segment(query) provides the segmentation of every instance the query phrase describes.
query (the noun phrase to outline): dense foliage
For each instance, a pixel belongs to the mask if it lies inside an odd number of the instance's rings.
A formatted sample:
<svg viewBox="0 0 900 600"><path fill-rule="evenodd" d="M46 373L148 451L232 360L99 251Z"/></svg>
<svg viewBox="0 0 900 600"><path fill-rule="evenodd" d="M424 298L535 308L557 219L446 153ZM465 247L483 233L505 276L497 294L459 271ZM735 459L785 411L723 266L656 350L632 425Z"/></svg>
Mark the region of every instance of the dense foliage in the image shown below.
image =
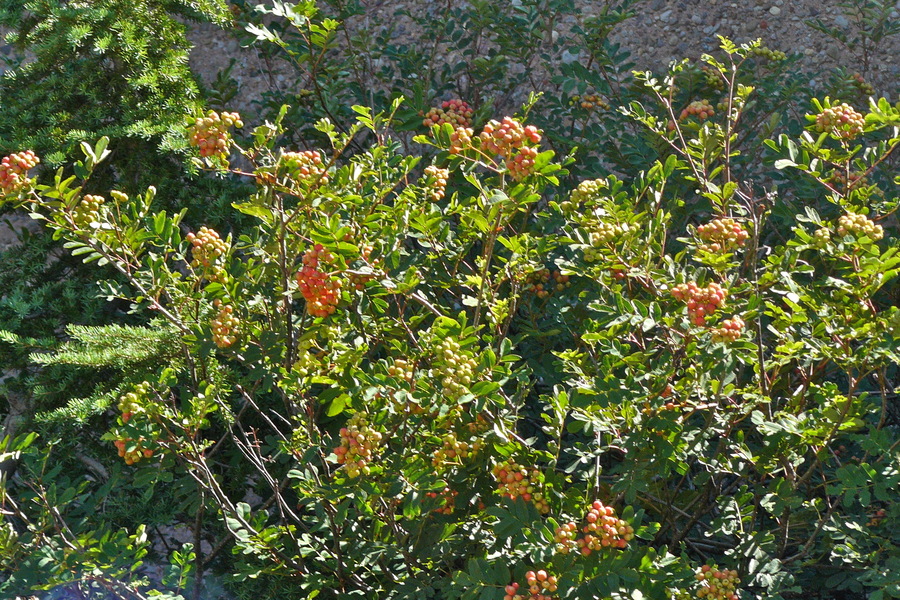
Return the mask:
<svg viewBox="0 0 900 600"><path fill-rule="evenodd" d="M61 586L87 597L199 597L206 572L226 573L234 593L244 597L557 599L562 598L791 598L826 590L875 599L900 597L900 417L896 397L899 323L896 148L900 143L900 108L882 99L861 104L859 87L838 99L797 97L788 57L756 43L738 46L725 39L717 56L675 64L666 74L631 73L604 37L635 3L623 2L598 17L590 60L554 70L554 57L537 54L543 20L572 8L563 1L542 12L530 2L503 29L477 15L491 8L475 2L452 23L434 24L433 61L447 44L487 44L488 57L461 65L472 88L454 88L452 67L437 65L418 90L391 89L419 51L384 45L384 89L343 86L365 62L339 70L336 54L374 46L350 35L336 41L342 22L328 20L310 2L261 10L268 20L248 25L255 38L294 58L311 92L259 124L230 111L195 115L181 133L197 165L234 186L233 217L225 228L198 212L161 205L156 186L138 190L108 182L103 167L119 153L115 139L81 145L82 161L40 173L39 157L19 147L0 164L0 189L7 204L25 208L98 275L99 293L121 311L110 324L68 327L65 343L3 332L3 341L59 379L55 399L81 377L97 387L39 416L43 426L5 441L0 591L15 594ZM531 99L519 111L495 114L486 98L503 92L510 62L542 69L570 97ZM192 543L151 549L160 526L189 527ZM524 45L497 35L532 30L533 43ZM148 557L169 562L161 575L140 567ZM479 87L479 72L497 88ZM355 6L335 6L349 19Z"/></svg>

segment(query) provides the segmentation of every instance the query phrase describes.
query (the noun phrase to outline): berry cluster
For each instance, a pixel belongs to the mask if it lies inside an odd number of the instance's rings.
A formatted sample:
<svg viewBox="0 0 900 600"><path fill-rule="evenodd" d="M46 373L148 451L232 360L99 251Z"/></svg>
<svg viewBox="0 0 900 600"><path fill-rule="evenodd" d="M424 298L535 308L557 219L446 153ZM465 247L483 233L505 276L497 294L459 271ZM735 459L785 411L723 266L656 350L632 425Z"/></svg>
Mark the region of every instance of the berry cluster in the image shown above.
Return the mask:
<svg viewBox="0 0 900 600"><path fill-rule="evenodd" d="M886 517L886 513L885 509L877 509L874 513L870 520L867 523L866 527L874 527L880 525Z"/></svg>
<svg viewBox="0 0 900 600"><path fill-rule="evenodd" d="M594 109L604 110L609 108L609 104L598 95L594 94L587 94L583 96L573 95L569 101L570 106L578 106L583 109L588 110L596 110Z"/></svg>
<svg viewBox="0 0 900 600"><path fill-rule="evenodd" d="M720 325L711 331L712 339L715 342L720 342L724 343L737 341L740 337L745 324L740 317L735 316L734 318L724 320Z"/></svg>
<svg viewBox="0 0 900 600"><path fill-rule="evenodd" d="M219 234L215 231L206 227L201 227L196 234L192 232L187 234L186 239L192 246L192 259L191 266L194 268L202 267L208 269L214 267L216 262L229 251L228 244L220 238Z"/></svg>
<svg viewBox="0 0 900 600"><path fill-rule="evenodd" d="M242 128L243 124L238 113L224 112L220 114L211 110L206 117L197 118L194 123L189 129L189 139L191 145L197 147L202 157L217 156L225 160L228 155L228 149L231 139L228 130L232 127Z"/></svg>
<svg viewBox="0 0 900 600"><path fill-rule="evenodd" d="M529 595L512 595L512 600L554 600L554 595L558 588L558 581L556 577L547 573L544 569L536 571L528 571L525 576ZM518 584L514 583L506 587L507 597L511 588L514 592L518 590Z"/></svg>
<svg viewBox="0 0 900 600"><path fill-rule="evenodd" d="M865 124L863 115L854 110L850 105L844 103L825 109L815 117L815 121L817 130L821 132L828 132L836 137L849 140L854 138L863 133L864 125Z"/></svg>
<svg viewBox="0 0 900 600"><path fill-rule="evenodd" d="M651 416L658 415L660 412L680 410L688 407L688 403L685 401L669 401L657 409L655 409L648 404L650 403L645 404L641 411L644 415Z"/></svg>
<svg viewBox="0 0 900 600"><path fill-rule="evenodd" d="M701 121L713 116L715 112L713 107L707 99L701 99L703 100L693 101L680 113L679 120L683 120L692 116L696 116Z"/></svg>
<svg viewBox="0 0 900 600"><path fill-rule="evenodd" d="M774 62L779 62L784 60L788 57L783 51L773 50L763 45L755 47L750 51L755 55Z"/></svg>
<svg viewBox="0 0 900 600"><path fill-rule="evenodd" d="M629 224L623 224L607 222L601 222L591 225L588 235L590 246L584 250L584 259L588 262L595 262L600 260L600 248L604 247L613 242L621 236L629 231Z"/></svg>
<svg viewBox="0 0 900 600"><path fill-rule="evenodd" d="M219 309L218 314L211 320L211 325L213 340L216 345L221 348L226 348L232 345L237 339L236 330L239 324L237 317L233 315L233 307L229 305L223 305L219 299L214 300L214 306Z"/></svg>
<svg viewBox="0 0 900 600"><path fill-rule="evenodd" d="M520 497L526 502L532 502L541 514L547 514L550 508L540 489L541 474L536 468L530 471L510 458L494 465L492 472L498 486L499 493L503 496L512 499Z"/></svg>
<svg viewBox="0 0 900 600"><path fill-rule="evenodd" d="M435 508L433 512L447 515L452 514L455 508L455 499L458 494L455 490L451 490L449 487L445 487L440 493L436 492L427 492L426 497L435 499L439 498L443 501L439 507Z"/></svg>
<svg viewBox="0 0 900 600"><path fill-rule="evenodd" d="M33 151L28 150L22 152L16 153L3 157L0 161L0 191L4 194L16 194L27 187L32 182L26 175L28 170L34 168L41 161Z"/></svg>
<svg viewBox="0 0 900 600"><path fill-rule="evenodd" d="M871 96L875 94L875 88L865 80L860 73L856 72L850 78L851 83L862 95Z"/></svg>
<svg viewBox="0 0 900 600"><path fill-rule="evenodd" d="M486 152L509 158L513 156L515 151L525 146L526 142L536 144L541 141L540 131L534 126L523 127L520 122L510 117L505 117L501 123L494 120L485 125L480 136L482 149Z"/></svg>
<svg viewBox="0 0 900 600"><path fill-rule="evenodd" d="M615 510L610 506L606 506L599 500L594 500L585 518L586 524L582 527L583 537L575 539L578 528L575 522L566 523L555 530L555 538L558 553L567 554L575 550L588 557L593 551L598 551L604 548L625 548L630 540L634 539L634 528L625 521L616 517Z"/></svg>
<svg viewBox="0 0 900 600"><path fill-rule="evenodd" d="M452 154L458 154L472 146L472 139L474 135L473 129L466 127L457 127L451 135L449 153Z"/></svg>
<svg viewBox="0 0 900 600"><path fill-rule="evenodd" d="M867 180L863 173L859 172L852 172L847 175L842 170L835 170L826 181L829 181L835 185L840 187L853 188L866 184Z"/></svg>
<svg viewBox="0 0 900 600"><path fill-rule="evenodd" d="M382 440L382 434L368 425L364 413L356 413L340 431L341 445L334 449L334 453L337 457L337 462L343 466L349 477L356 477L360 475L369 473L368 463L372 460Z"/></svg>
<svg viewBox="0 0 900 600"><path fill-rule="evenodd" d="M118 407L122 414L122 423L128 423L132 417L136 414L145 412L147 402L151 388L150 384L145 381L135 386L132 391L122 395L119 399Z"/></svg>
<svg viewBox="0 0 900 600"><path fill-rule="evenodd" d="M831 233L829 229L825 228L819 228L814 232L813 241L813 245L819 248L825 247L831 240Z"/></svg>
<svg viewBox="0 0 900 600"><path fill-rule="evenodd" d="M91 224L97 222L99 219L100 208L106 200L101 196L95 195L84 195L75 207L73 211L73 220L76 226L82 229L90 227Z"/></svg>
<svg viewBox="0 0 900 600"><path fill-rule="evenodd" d="M720 72L716 69L705 64L700 67L705 82L708 87L714 90L724 90L725 84Z"/></svg>
<svg viewBox="0 0 900 600"><path fill-rule="evenodd" d="M439 343L435 348L438 376L442 384L444 393L448 398L456 399L467 393L468 389L474 378L474 373L477 363L471 353L462 351L458 341L448 337Z"/></svg>
<svg viewBox="0 0 900 600"><path fill-rule="evenodd" d="M716 283L711 283L704 288L700 288L694 281L686 284L679 284L672 289L672 295L676 300L683 301L687 304L688 312L692 323L697 326L703 326L706 316L712 314L715 310L723 305L728 293Z"/></svg>
<svg viewBox="0 0 900 600"><path fill-rule="evenodd" d="M455 128L461 127L466 128L470 126L474 112L467 102L459 99L444 101L440 107L432 107L424 116L423 125L427 127L449 123Z"/></svg>
<svg viewBox="0 0 900 600"><path fill-rule="evenodd" d="M700 250L712 253L729 252L743 246L749 236L748 232L737 222L731 218L718 218L697 227L698 236L704 243L699 246Z"/></svg>
<svg viewBox="0 0 900 600"><path fill-rule="evenodd" d="M321 153L316 150L308 150L310 151L292 152L286 152L282 154L280 162L287 172L287 174L298 181L307 183L328 184L327 170Z"/></svg>
<svg viewBox="0 0 900 600"><path fill-rule="evenodd" d="M873 221L860 214L849 213L839 217L837 232L842 237L848 235L857 236L861 234L875 241L882 239L884 234L883 227L874 223Z"/></svg>
<svg viewBox="0 0 900 600"><path fill-rule="evenodd" d="M562 291L571 285L570 278L568 275L564 275L558 270L551 271L547 268L538 271L530 273L526 281L526 290L534 294L539 298L544 299L548 297L552 291Z"/></svg>
<svg viewBox="0 0 900 600"><path fill-rule="evenodd" d="M299 289L307 303L309 313L317 317L325 317L333 313L340 299L341 282L318 268L320 261L330 265L335 259L333 255L319 243L304 254L302 261L303 265L296 276Z"/></svg>
<svg viewBox="0 0 900 600"><path fill-rule="evenodd" d="M534 170L535 160L538 154L538 149L533 147L522 147L516 156L511 158L506 161L506 167L514 181L521 181L531 174Z"/></svg>
<svg viewBox="0 0 900 600"><path fill-rule="evenodd" d="M450 170L431 165L424 169L425 181L425 190L428 198L435 202L440 201L444 197Z"/></svg>
<svg viewBox="0 0 900 600"><path fill-rule="evenodd" d="M468 441L463 441L458 439L456 434L452 432L442 436L442 447L435 451L433 455L433 465L439 468L449 463L459 464L462 461L467 459L481 450L483 446L483 441L477 437Z"/></svg>
<svg viewBox="0 0 900 600"><path fill-rule="evenodd" d="M564 213L569 214L576 212L585 203L598 197L606 182L600 179L582 181L571 193L568 201L564 201L560 203L560 208Z"/></svg>
<svg viewBox="0 0 900 600"><path fill-rule="evenodd" d="M415 363L407 360L398 358L394 360L393 364L387 368L389 376L406 381L408 383L412 383L414 376Z"/></svg>
<svg viewBox="0 0 900 600"><path fill-rule="evenodd" d="M138 463L143 459L152 457L154 453L152 449L145 447L143 438L136 440L129 438L116 439L114 444L117 448L119 457L122 457L127 465L132 465Z"/></svg>
<svg viewBox="0 0 900 600"><path fill-rule="evenodd" d="M700 589L696 592L697 599L724 600L740 600L736 592L740 582L737 571L733 570L718 570L717 565L703 565L696 574L695 578L701 585Z"/></svg>

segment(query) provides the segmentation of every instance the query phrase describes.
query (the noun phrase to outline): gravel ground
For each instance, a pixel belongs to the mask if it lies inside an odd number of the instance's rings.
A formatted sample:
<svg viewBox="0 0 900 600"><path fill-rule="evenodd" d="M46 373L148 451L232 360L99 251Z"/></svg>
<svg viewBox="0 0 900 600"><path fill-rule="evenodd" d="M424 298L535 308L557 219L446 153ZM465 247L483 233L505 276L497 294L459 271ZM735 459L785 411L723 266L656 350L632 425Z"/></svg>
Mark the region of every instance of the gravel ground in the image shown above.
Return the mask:
<svg viewBox="0 0 900 600"><path fill-rule="evenodd" d="M718 34L740 43L759 38L771 49L802 54L800 65L815 86L814 74L835 67L861 73L879 94L895 100L900 90L900 34L884 39L865 61L861 50L851 51L805 23L816 18L851 35L857 30L852 18L842 12L839 0L645 0L636 6L637 16L621 25L612 33L611 40L620 44L631 53L637 68L660 72L672 59L694 58L718 48ZM266 64L254 49L242 49L232 34L204 24L190 33L196 46L191 57L191 66L208 82L234 58L238 59L231 73L240 89L232 107L248 115L256 112L254 103L265 91L290 88L293 70L277 64ZM415 27L395 13L405 9L438 14L444 3L436 0L369 0L367 14L347 24L352 29L362 29L389 23L394 24L399 35L415 36ZM558 25L558 34L565 35L568 27L601 11L605 3L598 0L577 0L581 16L573 16ZM890 18L900 21L900 0L896 1ZM567 55L565 60L579 60L579 55Z"/></svg>

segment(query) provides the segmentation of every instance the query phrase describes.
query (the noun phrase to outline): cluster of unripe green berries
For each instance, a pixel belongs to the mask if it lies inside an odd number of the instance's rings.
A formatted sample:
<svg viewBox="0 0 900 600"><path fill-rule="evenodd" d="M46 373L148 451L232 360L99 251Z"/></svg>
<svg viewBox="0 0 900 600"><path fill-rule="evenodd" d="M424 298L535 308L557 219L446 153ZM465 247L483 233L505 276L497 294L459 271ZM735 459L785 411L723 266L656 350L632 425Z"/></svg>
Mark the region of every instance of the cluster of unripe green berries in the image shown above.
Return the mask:
<svg viewBox="0 0 900 600"><path fill-rule="evenodd" d="M743 246L750 234L736 221L731 218L718 218L697 227L698 236L704 243L699 246L700 250L712 253L729 252Z"/></svg>
<svg viewBox="0 0 900 600"><path fill-rule="evenodd" d="M774 62L779 62L784 60L788 57L783 51L773 50L763 45L755 47L750 51L755 55Z"/></svg>
<svg viewBox="0 0 900 600"><path fill-rule="evenodd" d="M442 447L435 451L433 455L433 465L439 468L444 466L449 463L458 464L480 451L483 447L484 442L480 438L476 437L467 441L460 440L455 433L451 432L442 436Z"/></svg>
<svg viewBox="0 0 900 600"><path fill-rule="evenodd" d="M597 109L604 110L609 108L609 104L598 95L594 94L587 94L583 96L575 95L570 98L569 103L572 106L577 106L588 111Z"/></svg>
<svg viewBox="0 0 900 600"><path fill-rule="evenodd" d="M590 507L585 517L585 523L581 528L583 536L577 537L578 527L575 522L566 523L556 529L554 538L557 544L556 548L558 553L567 554L576 551L587 557L593 552L606 548L625 548L634 537L634 528L625 521L616 517L615 510L610 506L606 506L599 500L595 500Z"/></svg>
<svg viewBox="0 0 900 600"><path fill-rule="evenodd" d="M520 497L526 502L532 502L541 514L549 513L550 508L540 489L541 473L536 469L529 470L512 459L508 459L493 466L492 473L497 483L499 493L504 497L514 499Z"/></svg>
<svg viewBox="0 0 900 600"><path fill-rule="evenodd" d="M436 492L427 492L425 497L436 499L441 499L442 503L439 507L435 508L433 512L447 515L452 514L455 508L455 499L458 494L459 493L446 486L440 493Z"/></svg>
<svg viewBox="0 0 900 600"><path fill-rule="evenodd" d="M818 229L814 232L813 239L813 245L819 248L825 247L831 240L831 233L829 229L824 227Z"/></svg>
<svg viewBox="0 0 900 600"><path fill-rule="evenodd" d="M218 309L217 315L212 319L211 323L212 335L214 343L221 348L226 348L232 345L237 339L236 331L240 321L234 316L232 305L223 305L218 298L214 302L214 307Z"/></svg>
<svg viewBox="0 0 900 600"><path fill-rule="evenodd" d="M313 183L324 184L328 184L328 179L326 167L321 153L316 150L310 150L298 152L284 152L281 157L281 163L288 175L297 180L308 184Z"/></svg>
<svg viewBox="0 0 900 600"><path fill-rule="evenodd" d="M711 330L712 341L726 343L735 341L739 339L743 331L745 324L740 317L736 316L730 319L723 320L718 327Z"/></svg>
<svg viewBox="0 0 900 600"><path fill-rule="evenodd" d="M228 157L228 148L231 140L229 130L233 127L242 128L243 124L239 114L235 112L224 112L220 114L215 111L210 111L206 117L197 118L194 123L189 129L189 137L191 145L198 148L199 152L202 157L218 156L224 159Z"/></svg>
<svg viewBox="0 0 900 600"><path fill-rule="evenodd" d="M598 197L606 182L600 179L582 181L571 193L569 199L561 202L559 205L562 212L568 215L579 212L580 207L588 201Z"/></svg>
<svg viewBox="0 0 900 600"><path fill-rule="evenodd" d="M519 583L513 583L506 586L504 600L554 600L556 592L558 588L558 581L556 576L548 574L545 570L539 570L526 572L526 579L527 595L519 592Z"/></svg>
<svg viewBox="0 0 900 600"><path fill-rule="evenodd" d="M815 121L817 130L821 132L827 132L841 139L852 139L863 133L865 122L863 115L858 112L852 107L845 103L839 105L824 109L817 115Z"/></svg>
<svg viewBox="0 0 900 600"><path fill-rule="evenodd" d="M728 292L715 282L711 283L704 288L700 288L694 281L677 285L672 289L671 294L675 299L686 303L691 323L697 326L705 325L706 316L710 315L723 305Z"/></svg>
<svg viewBox="0 0 900 600"><path fill-rule="evenodd" d="M27 176L27 171L35 167L39 164L40 160L33 151L27 150L22 152L16 153L3 157L0 161L0 191L4 194L16 194L28 186L31 181Z"/></svg>
<svg viewBox="0 0 900 600"><path fill-rule="evenodd" d="M201 227L196 234L192 232L187 234L186 239L192 246L192 260L191 265L194 269L202 267L208 269L215 267L218 260L228 252L228 244L220 238L219 234L215 231L206 227Z"/></svg>
<svg viewBox="0 0 900 600"><path fill-rule="evenodd" d="M106 200L101 196L95 195L84 195L75 207L73 211L73 220L77 228L88 228L93 223L97 222L99 219L100 208Z"/></svg>
<svg viewBox="0 0 900 600"><path fill-rule="evenodd" d="M875 88L865 80L860 73L856 72L850 78L851 84L862 94L866 96L870 96L875 94Z"/></svg>
<svg viewBox="0 0 900 600"><path fill-rule="evenodd" d="M725 84L720 72L717 69L705 64L700 67L702 75L707 86L715 90L724 90Z"/></svg>
<svg viewBox="0 0 900 600"><path fill-rule="evenodd" d="M590 246L584 250L584 259L588 262L595 262L600 259L600 248L611 243L629 231L629 224L623 223L600 222L591 225L588 235Z"/></svg>
<svg viewBox="0 0 900 600"><path fill-rule="evenodd" d="M337 462L342 465L349 477L355 477L369 473L369 464L374 457L382 441L382 434L376 430L370 427L363 413L356 413L340 431L341 444L333 450L337 458Z"/></svg>
<svg viewBox="0 0 900 600"><path fill-rule="evenodd" d="M449 176L449 170L432 165L424 169L425 181L425 187L426 193L429 199L435 202L440 201L444 197Z"/></svg>
<svg viewBox="0 0 900 600"><path fill-rule="evenodd" d="M459 99L453 99L442 103L440 107L432 107L424 116L423 125L427 127L449 123L455 128L461 127L466 128L470 126L474 112L467 102Z"/></svg>
<svg viewBox="0 0 900 600"><path fill-rule="evenodd" d="M714 115L715 113L714 108L707 99L701 99L703 100L693 101L685 108L680 112L679 120L683 120L692 116L695 116L702 121Z"/></svg>
<svg viewBox="0 0 900 600"><path fill-rule="evenodd" d="M393 360L393 364L389 366L387 370L389 376L406 381L406 382L411 384L414 378L414 373L415 365L413 362L398 358Z"/></svg>
<svg viewBox="0 0 900 600"><path fill-rule="evenodd" d="M437 370L445 395L450 398L456 399L467 393L468 389L474 378L474 373L477 363L472 355L468 352L462 351L459 342L449 337L441 341L435 348Z"/></svg>
<svg viewBox="0 0 900 600"><path fill-rule="evenodd" d="M334 312L340 299L341 282L337 279L318 269L320 261L330 265L334 260L334 256L319 243L306 252L302 260L303 265L296 275L299 290L307 303L307 309L310 314L317 317L326 317Z"/></svg>
<svg viewBox="0 0 900 600"><path fill-rule="evenodd" d="M700 583L701 587L696 591L696 598L703 600L739 600L737 593L737 588L740 582L737 571L733 570L719 570L716 565L704 565L696 572L695 579Z"/></svg>
<svg viewBox="0 0 900 600"><path fill-rule="evenodd" d="M118 407L122 414L122 423L128 423L132 417L136 414L145 412L151 388L150 384L145 381L135 386L133 390L122 395L119 399Z"/></svg>
<svg viewBox="0 0 900 600"><path fill-rule="evenodd" d="M858 236L861 234L875 241L882 239L884 234L883 227L876 224L865 216L860 214L849 213L839 217L837 232L842 237L847 235Z"/></svg>

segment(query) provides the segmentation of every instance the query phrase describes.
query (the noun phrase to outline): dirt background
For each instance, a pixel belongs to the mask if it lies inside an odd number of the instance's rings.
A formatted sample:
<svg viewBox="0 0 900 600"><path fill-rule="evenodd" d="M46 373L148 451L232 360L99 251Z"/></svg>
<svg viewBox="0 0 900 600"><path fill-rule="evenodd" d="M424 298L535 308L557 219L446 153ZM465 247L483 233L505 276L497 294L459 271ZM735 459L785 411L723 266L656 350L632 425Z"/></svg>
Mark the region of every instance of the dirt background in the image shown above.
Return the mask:
<svg viewBox="0 0 900 600"><path fill-rule="evenodd" d="M860 25L841 9L842 0L645 0L635 6L636 16L622 24L611 34L611 41L619 43L632 54L637 69L661 72L673 59L699 58L701 54L718 50L718 34L740 43L760 38L770 49L801 54L800 66L814 88L825 82L815 80L816 75L839 66L851 73L858 72L882 95L896 101L900 87L900 33L886 38L865 58L861 48L849 50L823 33L807 25L806 21L817 19L843 32L852 40ZM227 67L231 58L238 59L230 74L240 88L231 106L245 115L253 115L262 92L289 89L294 81L290 67L264 61L256 50L241 47L233 32L225 31L211 25L194 26L189 36L195 46L189 63L206 83L213 81L218 73ZM395 25L396 34L415 40L415 25L397 13L406 10L425 11L439 18L443 7L463 0L371 0L364 2L367 13L346 23L350 30L383 29L389 24ZM606 3L600 0L577 0L581 15L563 19L554 33L564 37L572 26L600 12ZM900 0L884 0L894 4L890 14L891 21L900 22ZM565 53L561 58L566 61L578 61L581 55ZM515 4L520 0L496 0Z"/></svg>

